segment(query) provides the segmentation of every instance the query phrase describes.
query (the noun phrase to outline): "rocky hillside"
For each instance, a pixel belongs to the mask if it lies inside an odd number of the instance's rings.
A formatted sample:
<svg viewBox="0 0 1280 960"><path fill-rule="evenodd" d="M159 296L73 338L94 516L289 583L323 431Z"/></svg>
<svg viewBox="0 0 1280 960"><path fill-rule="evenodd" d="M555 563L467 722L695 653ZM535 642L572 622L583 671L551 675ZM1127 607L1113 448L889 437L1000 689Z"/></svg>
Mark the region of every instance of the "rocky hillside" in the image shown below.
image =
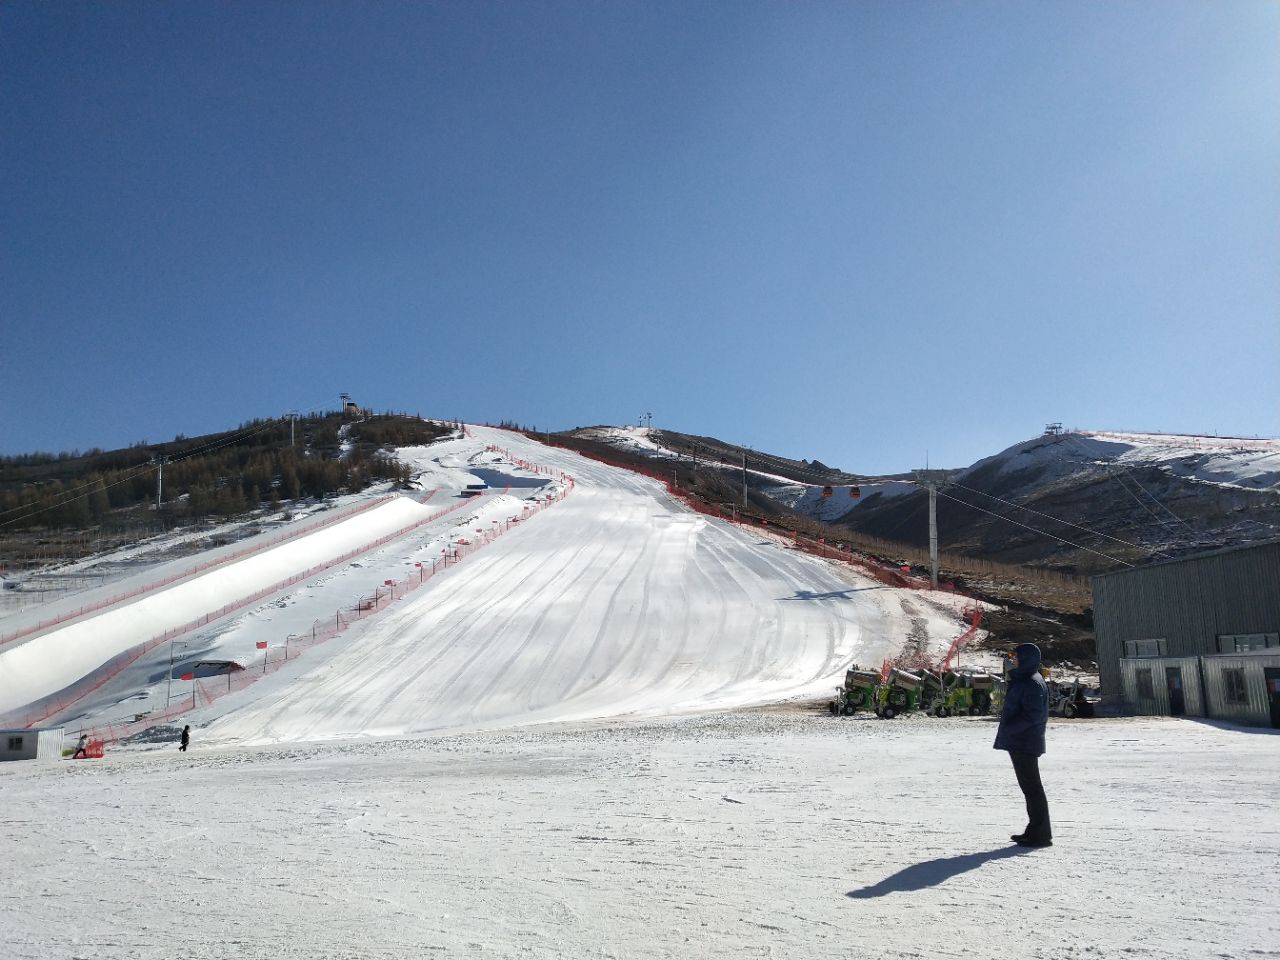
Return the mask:
<svg viewBox="0 0 1280 960"><path fill-rule="evenodd" d="M1087 573L1280 536L1280 441L1067 431L1025 441L954 474L937 502L941 549L1001 562ZM927 495L919 489L898 497L867 497L838 521L839 525L861 533L920 545L927 535Z"/></svg>

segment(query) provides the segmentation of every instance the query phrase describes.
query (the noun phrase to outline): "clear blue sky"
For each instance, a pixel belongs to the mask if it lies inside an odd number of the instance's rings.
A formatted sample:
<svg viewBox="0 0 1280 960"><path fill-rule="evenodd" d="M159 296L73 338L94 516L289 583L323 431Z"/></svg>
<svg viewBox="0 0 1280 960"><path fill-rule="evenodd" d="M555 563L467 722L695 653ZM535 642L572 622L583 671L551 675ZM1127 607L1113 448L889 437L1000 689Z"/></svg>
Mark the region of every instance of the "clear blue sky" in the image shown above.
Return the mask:
<svg viewBox="0 0 1280 960"><path fill-rule="evenodd" d="M115 446L225 429L249 418L335 403L343 390L365 405L475 420L512 419L542 428L629 422L651 409L656 424L867 472L965 464L1035 434L1051 419L1077 426L1280 436L1280 2L729 2L22 2L0 3L0 374L6 403L0 453Z"/></svg>

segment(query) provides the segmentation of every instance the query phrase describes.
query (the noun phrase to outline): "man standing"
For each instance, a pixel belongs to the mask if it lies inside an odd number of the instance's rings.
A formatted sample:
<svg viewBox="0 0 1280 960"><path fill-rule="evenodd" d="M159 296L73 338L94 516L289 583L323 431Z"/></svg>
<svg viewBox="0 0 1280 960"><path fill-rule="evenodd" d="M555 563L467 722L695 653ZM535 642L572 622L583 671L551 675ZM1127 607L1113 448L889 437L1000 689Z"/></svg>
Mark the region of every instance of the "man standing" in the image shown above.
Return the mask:
<svg viewBox="0 0 1280 960"><path fill-rule="evenodd" d="M1008 675L1008 685L994 747L1009 752L1019 786L1024 795L1029 822L1024 832L1010 838L1021 847L1052 847L1052 833L1047 801L1040 778L1037 759L1045 753L1045 734L1048 716L1048 694L1046 685L1040 673L1041 653L1037 645L1026 643L1018 646L1013 655L1013 666Z"/></svg>
<svg viewBox="0 0 1280 960"><path fill-rule="evenodd" d="M190 725L185 725L181 733L180 750L182 752L186 752L190 741Z"/></svg>

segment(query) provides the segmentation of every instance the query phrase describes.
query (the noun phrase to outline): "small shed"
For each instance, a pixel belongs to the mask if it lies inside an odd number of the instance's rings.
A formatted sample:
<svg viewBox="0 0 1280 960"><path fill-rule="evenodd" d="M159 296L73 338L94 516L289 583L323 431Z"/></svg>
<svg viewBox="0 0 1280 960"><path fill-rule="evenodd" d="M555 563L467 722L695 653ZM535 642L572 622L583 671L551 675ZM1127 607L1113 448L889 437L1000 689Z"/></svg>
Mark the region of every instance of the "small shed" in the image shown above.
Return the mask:
<svg viewBox="0 0 1280 960"><path fill-rule="evenodd" d="M0 730L0 761L28 760L57 761L61 759L64 739L64 727L52 727L50 728L27 728Z"/></svg>
<svg viewBox="0 0 1280 960"><path fill-rule="evenodd" d="M1237 653L1233 655L1206 656L1202 658L1205 691L1211 716L1246 724L1280 728L1280 651L1272 649Z"/></svg>
<svg viewBox="0 0 1280 960"><path fill-rule="evenodd" d="M1140 714L1175 716L1206 716L1198 657L1146 657L1120 659L1120 664L1124 697Z"/></svg>

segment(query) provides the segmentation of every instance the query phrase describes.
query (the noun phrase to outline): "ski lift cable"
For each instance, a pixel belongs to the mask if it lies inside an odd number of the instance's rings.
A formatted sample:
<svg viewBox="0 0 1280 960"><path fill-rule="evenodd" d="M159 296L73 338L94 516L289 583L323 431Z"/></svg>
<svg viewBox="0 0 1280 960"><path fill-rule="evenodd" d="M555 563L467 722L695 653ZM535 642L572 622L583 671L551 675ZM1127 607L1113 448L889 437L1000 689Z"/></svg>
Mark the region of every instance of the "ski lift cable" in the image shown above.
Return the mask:
<svg viewBox="0 0 1280 960"><path fill-rule="evenodd" d="M1032 508L1006 500L997 496L951 481L950 486L990 498L999 502L1077 529L1121 544L1139 549L1148 549L1148 548L1079 524L1073 523ZM1162 552L1155 551L1158 556L1168 556Z"/></svg>
<svg viewBox="0 0 1280 960"><path fill-rule="evenodd" d="M1110 561L1128 566L1135 566L1131 562L1105 554L1100 551L1078 544L1021 522L952 496L939 489L937 495L1014 524L1081 550L1100 556Z"/></svg>

